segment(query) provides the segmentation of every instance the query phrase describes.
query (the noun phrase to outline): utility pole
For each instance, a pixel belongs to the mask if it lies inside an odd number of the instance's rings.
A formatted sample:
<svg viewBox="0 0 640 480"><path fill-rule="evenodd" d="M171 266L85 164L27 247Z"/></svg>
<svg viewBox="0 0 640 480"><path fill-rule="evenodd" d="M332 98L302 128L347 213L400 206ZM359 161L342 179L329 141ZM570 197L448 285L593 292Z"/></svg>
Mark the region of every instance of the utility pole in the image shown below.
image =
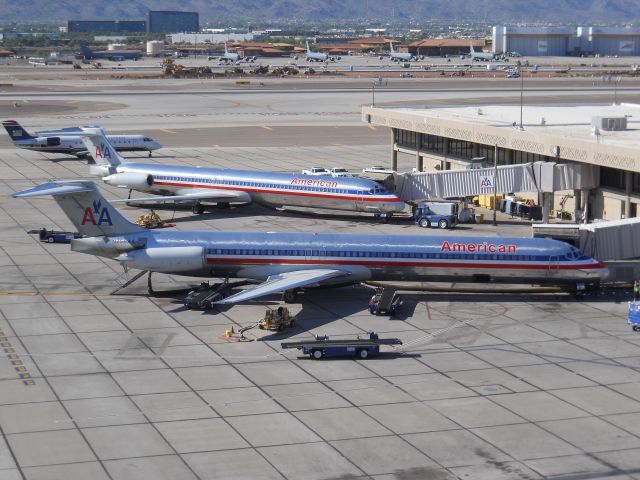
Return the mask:
<svg viewBox="0 0 640 480"><path fill-rule="evenodd" d="M496 143L494 151L494 167L493 190L493 226L497 226L497 173L498 151L498 146Z"/></svg>

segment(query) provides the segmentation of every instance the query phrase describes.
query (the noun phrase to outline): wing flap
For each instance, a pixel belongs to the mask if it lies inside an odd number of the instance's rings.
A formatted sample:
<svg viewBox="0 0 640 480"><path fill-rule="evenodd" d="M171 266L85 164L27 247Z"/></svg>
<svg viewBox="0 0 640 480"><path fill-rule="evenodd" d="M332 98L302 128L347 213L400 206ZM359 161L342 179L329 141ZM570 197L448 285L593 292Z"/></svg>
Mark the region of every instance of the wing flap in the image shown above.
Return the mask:
<svg viewBox="0 0 640 480"><path fill-rule="evenodd" d="M264 296L269 294L307 286L318 286L330 280L334 280L343 277L346 279L352 274L350 272L336 269L315 269L301 270L269 276L266 281L260 284L255 287L246 289L240 292L214 303L221 304L232 304Z"/></svg>

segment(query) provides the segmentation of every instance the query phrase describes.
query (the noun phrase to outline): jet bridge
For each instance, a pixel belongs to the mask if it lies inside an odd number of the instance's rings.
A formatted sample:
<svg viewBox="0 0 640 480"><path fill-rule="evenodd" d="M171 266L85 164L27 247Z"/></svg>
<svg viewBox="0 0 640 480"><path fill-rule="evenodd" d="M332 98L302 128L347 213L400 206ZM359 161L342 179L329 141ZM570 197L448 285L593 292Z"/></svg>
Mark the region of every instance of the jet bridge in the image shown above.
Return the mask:
<svg viewBox="0 0 640 480"><path fill-rule="evenodd" d="M581 164L559 164L552 162L536 162L524 164L499 166L495 168L468 169L396 174L395 179L395 193L407 203L416 203L422 200L441 198L460 198L493 193L495 180L495 193L502 194L517 192L532 192L551 193L557 191L576 189L589 189L597 187L599 180L599 171L597 166Z"/></svg>

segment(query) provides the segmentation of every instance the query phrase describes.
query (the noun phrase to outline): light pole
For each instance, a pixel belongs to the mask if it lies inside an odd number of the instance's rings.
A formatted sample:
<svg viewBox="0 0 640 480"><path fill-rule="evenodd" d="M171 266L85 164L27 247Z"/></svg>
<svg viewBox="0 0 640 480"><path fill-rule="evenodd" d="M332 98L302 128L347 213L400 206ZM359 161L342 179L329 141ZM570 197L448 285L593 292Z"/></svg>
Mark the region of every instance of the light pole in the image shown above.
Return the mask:
<svg viewBox="0 0 640 480"><path fill-rule="evenodd" d="M523 104L524 76L524 72L525 71L521 70L521 76L520 74L521 82L520 103L520 130L523 130Z"/></svg>
<svg viewBox="0 0 640 480"><path fill-rule="evenodd" d="M372 82L372 105L370 106L374 107L375 105L375 82Z"/></svg>
<svg viewBox="0 0 640 480"><path fill-rule="evenodd" d="M493 193L493 226L497 226L497 173L498 151L498 146L496 143L494 151L494 158Z"/></svg>

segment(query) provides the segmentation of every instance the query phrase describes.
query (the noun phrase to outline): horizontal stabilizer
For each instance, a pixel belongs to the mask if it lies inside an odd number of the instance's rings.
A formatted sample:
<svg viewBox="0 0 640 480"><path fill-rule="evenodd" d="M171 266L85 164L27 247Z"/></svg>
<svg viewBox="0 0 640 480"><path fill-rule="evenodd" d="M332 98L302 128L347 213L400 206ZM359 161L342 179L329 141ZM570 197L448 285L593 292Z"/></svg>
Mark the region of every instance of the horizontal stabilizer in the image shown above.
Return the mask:
<svg viewBox="0 0 640 480"><path fill-rule="evenodd" d="M320 268L316 269L300 270L271 276L264 282L255 287L246 289L243 291L216 302L218 304L232 304L268 295L274 293L309 286L318 286L325 282L342 277L347 278L351 274L347 271L333 269Z"/></svg>
<svg viewBox="0 0 640 480"><path fill-rule="evenodd" d="M49 196L62 195L75 193L95 191L96 187L95 183L90 181L58 181L54 182L50 182L25 190L13 193L12 197L18 198L42 196Z"/></svg>

